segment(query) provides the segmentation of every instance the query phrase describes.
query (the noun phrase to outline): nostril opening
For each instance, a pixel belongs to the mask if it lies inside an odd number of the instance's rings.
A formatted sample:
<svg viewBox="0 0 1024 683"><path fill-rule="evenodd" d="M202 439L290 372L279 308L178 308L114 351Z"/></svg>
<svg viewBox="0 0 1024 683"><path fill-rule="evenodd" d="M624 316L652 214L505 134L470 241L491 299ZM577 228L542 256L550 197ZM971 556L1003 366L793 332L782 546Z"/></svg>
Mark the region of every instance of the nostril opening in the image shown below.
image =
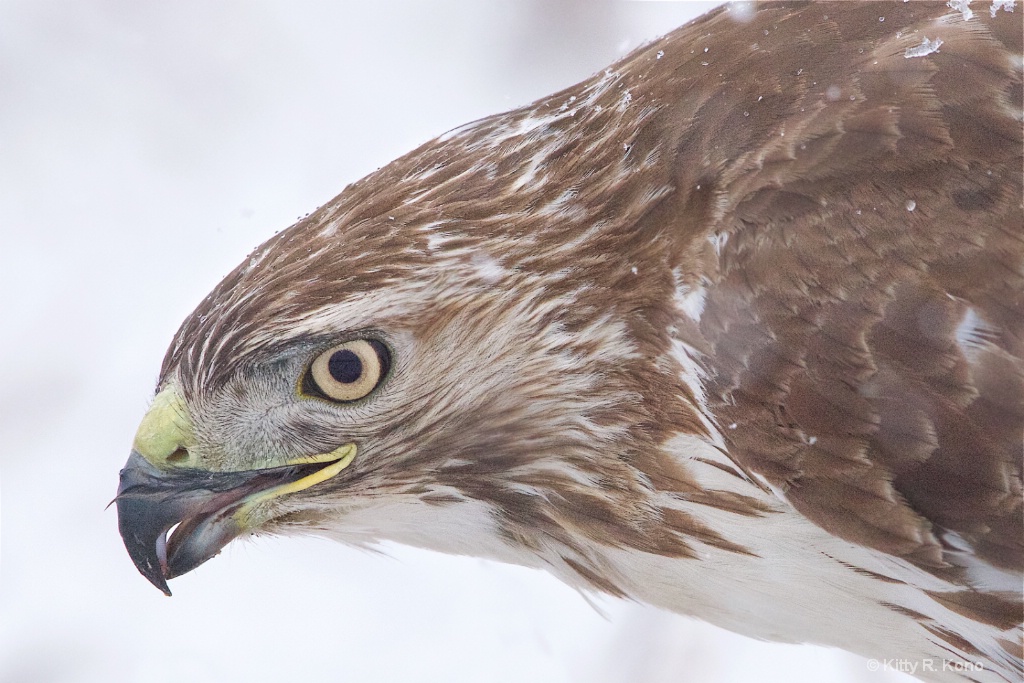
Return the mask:
<svg viewBox="0 0 1024 683"><path fill-rule="evenodd" d="M169 455L166 459L168 463L177 464L187 461L189 458L189 452L183 448L179 448Z"/></svg>

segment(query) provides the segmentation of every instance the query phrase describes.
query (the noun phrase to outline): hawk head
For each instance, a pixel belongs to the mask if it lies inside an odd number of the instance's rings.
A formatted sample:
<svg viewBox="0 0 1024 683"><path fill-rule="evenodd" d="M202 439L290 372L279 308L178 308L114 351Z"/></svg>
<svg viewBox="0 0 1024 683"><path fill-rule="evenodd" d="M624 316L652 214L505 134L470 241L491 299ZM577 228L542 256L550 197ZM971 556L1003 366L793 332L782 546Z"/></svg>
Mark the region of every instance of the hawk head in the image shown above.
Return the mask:
<svg viewBox="0 0 1024 683"><path fill-rule="evenodd" d="M678 292L686 280L669 264L701 257L658 241L664 226L650 225L649 240L621 239L665 192L655 149L623 151L641 120L615 106L622 97L606 74L574 96L580 111L552 108L549 102L480 123L433 142L347 189L339 197L257 249L214 290L180 328L165 358L155 399L139 430L117 499L122 535L139 570L159 587L216 554L231 538L256 532L328 534L356 544L387 540L528 564L557 565L591 583L597 577L584 546L591 541L622 542L675 554L688 551L681 536L665 528L658 502L649 499L652 454L669 433L707 434L696 400L693 370L677 352ZM588 156L578 147L599 144Z"/></svg>

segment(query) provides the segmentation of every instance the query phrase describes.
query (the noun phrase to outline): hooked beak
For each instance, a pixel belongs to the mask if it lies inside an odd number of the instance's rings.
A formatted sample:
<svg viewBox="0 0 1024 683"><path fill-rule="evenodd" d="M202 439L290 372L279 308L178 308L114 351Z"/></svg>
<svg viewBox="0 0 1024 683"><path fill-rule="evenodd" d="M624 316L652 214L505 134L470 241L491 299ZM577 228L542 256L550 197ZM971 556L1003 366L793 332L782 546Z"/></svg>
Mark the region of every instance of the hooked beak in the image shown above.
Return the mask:
<svg viewBox="0 0 1024 683"><path fill-rule="evenodd" d="M347 444L331 452L297 460L280 467L247 471L215 472L191 468L161 469L134 449L121 473L116 501L119 529L129 555L140 572L155 586L170 597L167 580L185 574L217 554L231 540L251 530L262 521L255 510L267 501L308 488L338 474L352 462L356 452L355 444ZM168 539L168 530L177 525Z"/></svg>
<svg viewBox="0 0 1024 683"><path fill-rule="evenodd" d="M354 444L346 444L330 452L292 459L272 468L243 471L210 471L199 467L199 461L194 456L194 430L187 403L172 383L158 393L139 427L129 459L121 473L116 502L120 532L131 559L142 574L166 595L171 595L166 580L188 572L214 556L231 540L254 529L267 520L267 503L276 498L303 490L337 475L351 463L357 451Z"/></svg>

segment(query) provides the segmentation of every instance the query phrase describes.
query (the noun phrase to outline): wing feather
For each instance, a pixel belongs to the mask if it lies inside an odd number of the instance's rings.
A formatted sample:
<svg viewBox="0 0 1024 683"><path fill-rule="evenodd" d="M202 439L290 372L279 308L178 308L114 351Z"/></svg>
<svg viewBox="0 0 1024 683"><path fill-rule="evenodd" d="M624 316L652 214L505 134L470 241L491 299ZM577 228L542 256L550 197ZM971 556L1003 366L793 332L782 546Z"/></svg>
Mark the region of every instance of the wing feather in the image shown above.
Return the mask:
<svg viewBox="0 0 1024 683"><path fill-rule="evenodd" d="M688 132L677 161L682 185L708 160L721 170L703 180L720 200L710 231L721 237L700 328L711 347L712 380L709 395L720 423L740 425L725 434L731 453L744 466L769 478L805 516L844 538L909 560L972 584L962 557L963 543L985 564L1018 572L1024 569L1024 528L1021 511L1021 463L1024 446L1024 229L1021 181L1020 31L1007 30L1013 19L964 20L958 12L935 19L935 5L848 7L828 18L829 6L759 12L750 33L766 35L775 72L735 78L731 90L764 93L745 102L744 142L721 159L708 151L724 135L711 111L721 103L709 97L704 125ZM940 51L909 59L905 51L923 35L942 38ZM820 58L809 64L800 44L812 41ZM857 14L885 15L885 22L867 21Z"/></svg>

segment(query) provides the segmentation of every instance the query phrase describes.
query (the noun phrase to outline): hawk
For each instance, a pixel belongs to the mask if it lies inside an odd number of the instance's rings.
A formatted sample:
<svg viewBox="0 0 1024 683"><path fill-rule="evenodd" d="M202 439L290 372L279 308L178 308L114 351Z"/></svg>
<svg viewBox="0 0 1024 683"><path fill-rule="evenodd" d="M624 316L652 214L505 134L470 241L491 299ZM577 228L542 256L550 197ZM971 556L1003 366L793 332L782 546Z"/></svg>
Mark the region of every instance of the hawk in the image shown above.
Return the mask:
<svg viewBox="0 0 1024 683"><path fill-rule="evenodd" d="M836 646L870 657L918 661L935 680L1020 681L1022 628L1024 392L1024 204L1022 200L1022 24L1011 3L785 3L718 8L580 83L522 108L454 129L346 188L339 196L256 249L205 298L177 331L164 360L155 398L140 426L116 498L121 535L138 570L158 588L209 559L234 538L255 534L320 534L359 546L385 540L545 569L575 587L643 601L758 638Z"/></svg>

